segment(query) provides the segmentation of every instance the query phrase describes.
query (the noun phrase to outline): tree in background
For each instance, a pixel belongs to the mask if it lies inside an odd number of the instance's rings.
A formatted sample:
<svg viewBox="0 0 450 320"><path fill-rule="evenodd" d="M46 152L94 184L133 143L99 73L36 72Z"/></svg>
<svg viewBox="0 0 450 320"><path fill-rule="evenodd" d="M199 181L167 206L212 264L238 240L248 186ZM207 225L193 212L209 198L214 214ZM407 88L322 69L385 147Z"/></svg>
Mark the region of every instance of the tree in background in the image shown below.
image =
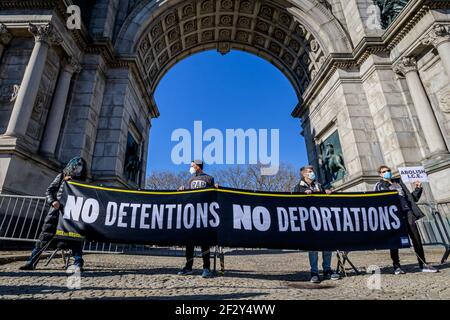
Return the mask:
<svg viewBox="0 0 450 320"><path fill-rule="evenodd" d="M220 186L241 189L260 191L285 192L289 192L293 191L294 187L298 182L300 178L299 172L290 164L282 163L277 174L272 176L261 176L261 169L262 165L245 165L230 166L210 172ZM152 173L147 179L146 188L156 190L175 190L186 183L190 177L188 172L181 172L177 174L170 172L161 171Z"/></svg>
<svg viewBox="0 0 450 320"><path fill-rule="evenodd" d="M180 186L185 185L191 175L187 172L183 172L175 173L164 171L157 171L148 176L146 180L146 188L153 190L177 190Z"/></svg>

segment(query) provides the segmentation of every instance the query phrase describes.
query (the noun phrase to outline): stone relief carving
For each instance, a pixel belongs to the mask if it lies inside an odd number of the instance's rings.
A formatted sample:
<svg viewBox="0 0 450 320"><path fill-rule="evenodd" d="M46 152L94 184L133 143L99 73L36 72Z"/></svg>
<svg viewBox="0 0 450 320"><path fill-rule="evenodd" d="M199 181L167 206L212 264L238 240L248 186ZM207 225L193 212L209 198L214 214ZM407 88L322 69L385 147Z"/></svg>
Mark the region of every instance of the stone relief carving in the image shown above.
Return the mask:
<svg viewBox="0 0 450 320"><path fill-rule="evenodd" d="M373 0L376 5L380 8L381 12L381 24L384 29L387 29L389 26L407 4L410 0Z"/></svg>
<svg viewBox="0 0 450 320"><path fill-rule="evenodd" d="M13 86L13 92L10 99L10 102L14 102L16 99L18 95L20 87L20 85L16 84L14 85Z"/></svg>
<svg viewBox="0 0 450 320"><path fill-rule="evenodd" d="M0 44L6 45L11 41L12 37L12 35L8 32L7 28L4 24L0 24Z"/></svg>
<svg viewBox="0 0 450 320"><path fill-rule="evenodd" d="M127 144L125 158L125 163L124 168L125 174L128 180L137 183L138 181L139 173L141 170L141 161L139 155L139 149L140 149L139 145L134 138L129 132L128 135Z"/></svg>
<svg viewBox="0 0 450 320"><path fill-rule="evenodd" d="M413 57L407 56L409 57L402 57L399 62L395 65L394 64L393 71L397 74L403 76L405 76L408 72L417 71L417 62L415 58Z"/></svg>
<svg viewBox="0 0 450 320"><path fill-rule="evenodd" d="M320 3L327 9L331 12L332 11L332 7L328 0L319 0L319 4Z"/></svg>
<svg viewBox="0 0 450 320"><path fill-rule="evenodd" d="M81 72L82 67L79 61L73 57L69 57L71 58L65 59L62 62L62 67L66 70L71 73L77 73Z"/></svg>
<svg viewBox="0 0 450 320"><path fill-rule="evenodd" d="M0 101L5 102L14 102L16 99L18 94L19 88L20 90L20 85L14 84L12 85L5 85L1 87L0 92Z"/></svg>
<svg viewBox="0 0 450 320"><path fill-rule="evenodd" d="M28 28L29 32L33 34L36 42L42 41L50 45L53 44L58 45L62 43L62 39L54 29L53 25L50 23L43 25L38 25L30 23Z"/></svg>
<svg viewBox="0 0 450 320"><path fill-rule="evenodd" d="M230 43L226 42L219 42L217 50L223 55L224 55L230 52L231 48Z"/></svg>
<svg viewBox="0 0 450 320"><path fill-rule="evenodd" d="M333 182L340 180L344 177L347 171L345 165L343 157L342 150L339 138L338 132L337 130L327 138L319 147L320 151L319 160L319 164L322 170L323 174L322 181L325 186L329 186Z"/></svg>
<svg viewBox="0 0 450 320"><path fill-rule="evenodd" d="M450 113L450 90L446 90L441 96L440 94L439 102L441 110L446 113Z"/></svg>
<svg viewBox="0 0 450 320"><path fill-rule="evenodd" d="M422 44L427 45L431 45L435 47L436 47L445 42L446 42L450 41L450 26L447 25L437 24L432 29L422 40Z"/></svg>

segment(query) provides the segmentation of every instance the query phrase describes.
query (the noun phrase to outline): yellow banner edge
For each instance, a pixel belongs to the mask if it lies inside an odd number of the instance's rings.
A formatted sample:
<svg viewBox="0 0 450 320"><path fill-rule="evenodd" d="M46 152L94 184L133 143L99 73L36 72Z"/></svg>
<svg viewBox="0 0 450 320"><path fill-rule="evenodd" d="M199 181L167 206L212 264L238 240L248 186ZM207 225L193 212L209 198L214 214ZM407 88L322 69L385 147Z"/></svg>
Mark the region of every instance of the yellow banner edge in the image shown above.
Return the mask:
<svg viewBox="0 0 450 320"><path fill-rule="evenodd" d="M262 192L263 193L255 192L250 192L233 190L219 189L212 188L204 189L181 191L149 191L131 190L115 188L111 188L98 186L89 185L71 181L68 181L69 184L82 187L99 190L106 191L126 193L154 195L174 195L189 194L212 191L245 195L258 196L281 197L337 197L341 198L364 197L376 197L388 195L397 195L398 193L394 191L366 194L363 193L345 194L334 193L330 194L300 194L296 193L288 194L277 194Z"/></svg>

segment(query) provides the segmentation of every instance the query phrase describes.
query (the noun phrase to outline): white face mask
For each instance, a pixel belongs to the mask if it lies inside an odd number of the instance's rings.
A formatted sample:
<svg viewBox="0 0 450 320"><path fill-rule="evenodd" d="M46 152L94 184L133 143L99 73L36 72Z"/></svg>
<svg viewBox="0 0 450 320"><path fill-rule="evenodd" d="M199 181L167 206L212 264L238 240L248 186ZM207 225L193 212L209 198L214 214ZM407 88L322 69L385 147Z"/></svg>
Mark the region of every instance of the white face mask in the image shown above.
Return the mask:
<svg viewBox="0 0 450 320"><path fill-rule="evenodd" d="M194 175L196 173L196 169L194 167L190 167L189 171L190 173L190 174Z"/></svg>

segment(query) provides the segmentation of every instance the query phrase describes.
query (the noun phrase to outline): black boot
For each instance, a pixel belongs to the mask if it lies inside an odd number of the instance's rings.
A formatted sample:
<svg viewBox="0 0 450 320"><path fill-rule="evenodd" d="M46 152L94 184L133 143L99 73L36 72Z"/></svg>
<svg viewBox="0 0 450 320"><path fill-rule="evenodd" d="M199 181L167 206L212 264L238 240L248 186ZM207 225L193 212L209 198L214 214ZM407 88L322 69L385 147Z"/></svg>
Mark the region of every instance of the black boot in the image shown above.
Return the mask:
<svg viewBox="0 0 450 320"><path fill-rule="evenodd" d="M21 270L34 270L35 268L32 262L33 261L27 261L24 265L19 268Z"/></svg>
<svg viewBox="0 0 450 320"><path fill-rule="evenodd" d="M37 263L36 262L42 252L40 248L34 248L32 252L30 257L24 265L19 268L21 270L34 270L36 266Z"/></svg>

